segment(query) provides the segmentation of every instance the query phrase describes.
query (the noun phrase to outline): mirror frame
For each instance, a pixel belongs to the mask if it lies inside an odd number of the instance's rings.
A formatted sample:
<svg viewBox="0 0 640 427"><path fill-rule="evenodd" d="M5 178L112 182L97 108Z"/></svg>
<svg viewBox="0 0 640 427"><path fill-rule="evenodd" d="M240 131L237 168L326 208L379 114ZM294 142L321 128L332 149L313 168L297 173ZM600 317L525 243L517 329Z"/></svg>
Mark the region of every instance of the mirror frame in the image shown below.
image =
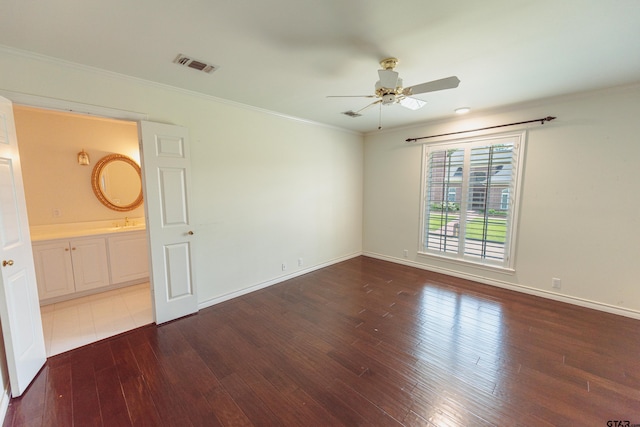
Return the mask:
<svg viewBox="0 0 640 427"><path fill-rule="evenodd" d="M130 211L140 206L143 202L142 183L141 168L134 160L127 156L120 154L112 154L104 157L97 162L93 170L91 180L92 189L95 195L102 204L110 209L123 212ZM130 204L122 206L116 205L109 200L102 191L100 184L100 177L101 173L105 167L115 161L122 161L132 166L137 173L140 179L140 192L137 198Z"/></svg>

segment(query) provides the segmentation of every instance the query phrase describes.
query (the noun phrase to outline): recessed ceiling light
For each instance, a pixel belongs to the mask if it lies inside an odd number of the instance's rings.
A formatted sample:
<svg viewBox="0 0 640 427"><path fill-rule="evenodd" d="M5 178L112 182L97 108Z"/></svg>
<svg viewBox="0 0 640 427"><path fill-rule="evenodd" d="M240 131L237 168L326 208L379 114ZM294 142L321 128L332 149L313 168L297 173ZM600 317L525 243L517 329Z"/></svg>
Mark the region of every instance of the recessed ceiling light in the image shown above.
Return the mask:
<svg viewBox="0 0 640 427"><path fill-rule="evenodd" d="M455 113L458 114L465 114L471 111L469 107L461 107L456 109L455 108Z"/></svg>

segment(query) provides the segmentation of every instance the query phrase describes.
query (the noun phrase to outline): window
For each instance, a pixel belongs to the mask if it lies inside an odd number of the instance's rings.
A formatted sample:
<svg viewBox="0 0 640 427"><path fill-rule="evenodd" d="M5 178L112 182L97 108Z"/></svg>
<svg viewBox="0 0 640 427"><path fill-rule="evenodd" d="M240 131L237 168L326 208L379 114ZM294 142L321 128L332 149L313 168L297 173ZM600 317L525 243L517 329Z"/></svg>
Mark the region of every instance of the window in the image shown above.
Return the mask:
<svg viewBox="0 0 640 427"><path fill-rule="evenodd" d="M454 187L450 187L448 190L447 201L450 202L454 202L456 201L457 189Z"/></svg>
<svg viewBox="0 0 640 427"><path fill-rule="evenodd" d="M510 192L509 188L506 188L502 190L501 198L501 202L500 209L505 210L507 210L509 205L509 192Z"/></svg>
<svg viewBox="0 0 640 427"><path fill-rule="evenodd" d="M517 213L516 195L521 177L522 157L525 133L521 132L434 145L424 145L424 164L421 253L435 255L505 268L512 268L512 250L515 246L515 228Z"/></svg>

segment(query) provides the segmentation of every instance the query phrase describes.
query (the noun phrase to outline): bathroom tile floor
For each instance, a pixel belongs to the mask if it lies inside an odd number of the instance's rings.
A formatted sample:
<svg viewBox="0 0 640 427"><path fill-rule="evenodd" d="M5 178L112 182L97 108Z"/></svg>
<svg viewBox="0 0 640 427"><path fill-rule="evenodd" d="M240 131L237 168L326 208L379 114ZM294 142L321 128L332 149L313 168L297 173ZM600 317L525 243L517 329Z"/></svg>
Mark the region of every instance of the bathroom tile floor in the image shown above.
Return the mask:
<svg viewBox="0 0 640 427"><path fill-rule="evenodd" d="M46 351L48 357L124 332L153 322L150 289L149 282L40 307L42 319Z"/></svg>

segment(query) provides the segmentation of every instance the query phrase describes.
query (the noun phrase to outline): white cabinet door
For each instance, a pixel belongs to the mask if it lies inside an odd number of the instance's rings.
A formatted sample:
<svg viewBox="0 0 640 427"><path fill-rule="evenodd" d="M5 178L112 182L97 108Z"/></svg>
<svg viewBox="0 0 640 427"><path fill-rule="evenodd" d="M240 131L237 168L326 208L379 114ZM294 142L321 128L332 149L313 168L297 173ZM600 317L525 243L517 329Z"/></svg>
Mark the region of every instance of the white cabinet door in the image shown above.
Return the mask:
<svg viewBox="0 0 640 427"><path fill-rule="evenodd" d="M107 286L109 285L109 274L108 269L106 243L104 238L92 238L88 239L77 239L69 241L71 251L75 288L76 292Z"/></svg>
<svg viewBox="0 0 640 427"><path fill-rule="evenodd" d="M106 243L104 238L83 238L69 241L64 240L33 243L33 250L37 281L40 300L44 300L59 297L77 292L109 286L109 273L107 259Z"/></svg>
<svg viewBox="0 0 640 427"><path fill-rule="evenodd" d="M34 243L33 248L34 260L39 297L41 300L60 296L73 293L75 290L70 248L68 241L60 241L51 243Z"/></svg>
<svg viewBox="0 0 640 427"><path fill-rule="evenodd" d="M148 247L147 242L146 232L140 231L138 232L129 232L120 235L108 237L108 245L109 261L111 280L112 285L136 280L148 279L149 275Z"/></svg>

